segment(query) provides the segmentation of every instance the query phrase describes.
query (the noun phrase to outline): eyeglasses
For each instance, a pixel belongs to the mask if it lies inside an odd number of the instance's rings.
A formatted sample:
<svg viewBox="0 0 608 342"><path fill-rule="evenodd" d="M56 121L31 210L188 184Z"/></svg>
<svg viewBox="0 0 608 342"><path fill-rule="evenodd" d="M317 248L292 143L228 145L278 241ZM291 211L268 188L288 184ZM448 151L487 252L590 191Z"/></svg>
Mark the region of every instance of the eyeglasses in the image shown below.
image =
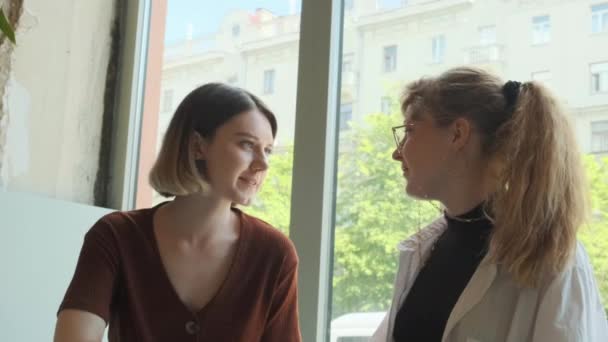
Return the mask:
<svg viewBox="0 0 608 342"><path fill-rule="evenodd" d="M400 148L404 141L407 135L406 129L406 125L402 125L398 126L392 127L392 131L395 141L397 148Z"/></svg>

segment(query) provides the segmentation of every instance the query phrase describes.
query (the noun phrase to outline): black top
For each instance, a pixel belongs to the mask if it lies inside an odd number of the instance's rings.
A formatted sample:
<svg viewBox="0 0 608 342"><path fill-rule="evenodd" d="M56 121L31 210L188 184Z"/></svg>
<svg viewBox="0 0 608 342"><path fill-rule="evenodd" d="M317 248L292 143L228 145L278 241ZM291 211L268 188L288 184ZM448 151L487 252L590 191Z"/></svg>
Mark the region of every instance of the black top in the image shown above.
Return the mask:
<svg viewBox="0 0 608 342"><path fill-rule="evenodd" d="M487 243L492 224L484 215L483 206L480 205L463 215L455 217L445 216L447 223L447 229L437 240L426 263L422 268L406 298L396 316L393 336L396 342L415 341L433 342L441 340L448 318L455 304L487 251ZM462 219L472 219L472 222L463 222Z"/></svg>

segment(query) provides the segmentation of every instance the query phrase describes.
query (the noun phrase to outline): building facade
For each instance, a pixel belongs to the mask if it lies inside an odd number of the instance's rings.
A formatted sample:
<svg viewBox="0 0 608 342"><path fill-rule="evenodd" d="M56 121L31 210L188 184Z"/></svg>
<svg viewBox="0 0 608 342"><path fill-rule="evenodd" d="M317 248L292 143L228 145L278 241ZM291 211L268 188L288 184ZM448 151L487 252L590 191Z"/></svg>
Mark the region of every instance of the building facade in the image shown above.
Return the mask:
<svg viewBox="0 0 608 342"><path fill-rule="evenodd" d="M405 83L424 75L435 75L448 68L465 64L486 68L504 78L522 81L535 80L542 82L554 91L571 113L580 146L585 153L608 153L608 1L548 0L475 0L406 1L390 8L384 8L375 0L346 0L343 20L340 124L341 130L348 130L350 120L361 120L366 114L394 111L399 90ZM280 126L277 142L279 146L289 144L293 138L298 64L299 14L276 16L262 8L252 13L237 10L228 14L217 31L209 36L191 37L166 46L162 74L159 134L163 134L174 110L184 96L196 86L213 81L227 82L250 90L267 102L277 114Z"/></svg>

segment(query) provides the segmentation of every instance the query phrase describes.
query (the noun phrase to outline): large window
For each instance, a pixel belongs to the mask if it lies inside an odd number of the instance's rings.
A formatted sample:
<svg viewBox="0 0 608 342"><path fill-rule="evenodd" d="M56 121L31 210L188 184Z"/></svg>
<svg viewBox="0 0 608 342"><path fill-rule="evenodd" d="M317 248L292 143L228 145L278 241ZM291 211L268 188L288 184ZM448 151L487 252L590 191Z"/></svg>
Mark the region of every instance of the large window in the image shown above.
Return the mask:
<svg viewBox="0 0 608 342"><path fill-rule="evenodd" d="M306 341L325 342L320 336L334 337L336 341L363 341L368 339L390 305L398 256L396 245L440 214L432 205L410 199L404 194L401 168L390 158L395 146L390 128L401 123L399 98L404 84L425 75L436 75L447 68L464 63L491 70L503 78L524 81L532 79L549 84L565 107L570 110L589 175L594 218L579 236L590 256L604 300L608 299L608 211L603 204L607 201L608 162L599 151L605 147L605 123L608 119L608 44L598 44L601 35L590 35L588 31L573 31L562 37L559 29L551 34L548 13L554 18L568 18L574 27L589 27L590 7L594 33L607 30L606 5L590 5L585 2L544 2L535 4L533 14L526 2L510 2L507 7L502 0L474 1L447 0L410 2L397 0L303 1L303 12L300 18L300 1L228 1L219 5L196 0L169 0L164 57L157 101L164 101L165 90L173 90L171 111L159 110L157 142L161 138L173 110L188 92L198 85L216 81L228 82L252 91L264 99L278 116L279 132L266 183L253 206L245 209L291 235L301 256L300 291L301 322ZM535 44L551 40L557 51L586 51L592 45L594 54L574 53L565 58L555 58L530 44L530 20ZM158 144L142 146L142 153L155 153ZM332 4L346 6L347 11L332 11ZM326 332L317 321L327 316ZM343 18L334 17L331 28L326 22L340 12ZM340 31L329 34L338 23L343 23ZM503 11L498 18L494 11L498 5ZM590 77L591 95L586 83ZM143 193L150 190L142 187L137 190Z"/></svg>
<svg viewBox="0 0 608 342"><path fill-rule="evenodd" d="M286 233L289 229L292 159L294 128L300 22L300 3L295 1L226 1L221 4L192 0L167 0L167 9L164 56L159 84L151 85L161 87L161 109L158 115L158 132L155 145L142 146L142 153L155 154L169 122L180 101L194 88L209 82L223 82L244 88L261 97L277 116L279 129L274 153L270 161L270 167L266 183L252 206L243 209L260 217ZM140 207L166 200L147 188L139 189ZM144 172L139 177L147 177Z"/></svg>
<svg viewBox="0 0 608 342"><path fill-rule="evenodd" d="M585 84L572 88L572 82L585 82L586 65L591 65L592 88L596 92L606 91L608 80L608 63L595 63L587 54L578 54L572 59L555 59L530 44L522 44L522 33L530 32L530 26L522 31L512 29L521 26L521 14L529 10L526 4L511 3L498 18L493 11L494 5L503 5L500 0L492 0L455 7L451 1L421 2L411 5L358 9L365 21L352 30L354 19L346 15L343 34L343 53L357 56L360 61L374 60L374 51L384 48L383 41L399 41L405 67L396 69L390 78L364 64L349 65L348 72L357 72L357 98L343 98L343 102L352 105L352 128L341 135L338 159L332 289L332 336L339 336L338 327L361 327L359 335L346 338L362 342L372 334L362 321L375 322L389 308L397 265L397 244L423 227L440 213L431 204L413 200L404 194L401 167L390 158L395 146L390 128L402 122L398 105L403 84L425 75L435 75L449 67L460 65L465 61L472 65L493 71L503 78L523 81L534 80L548 86L571 112L579 143L583 150L592 190L591 197L596 219L580 232L579 239L584 243L591 258L602 294L608 305L608 210L603 204L607 198L608 162L600 152L608 153L608 98L590 95ZM584 51L593 37L579 32L577 37L551 37L550 17L546 14L527 19L532 26L533 44L552 42L561 50ZM535 5L535 11L558 17L567 16L573 25L585 26L588 22L588 4L583 3L567 6L549 2ZM594 44L595 58L608 56L608 44ZM571 70L580 70L577 77ZM569 13L581 13L573 17ZM497 37L500 32L500 45Z"/></svg>

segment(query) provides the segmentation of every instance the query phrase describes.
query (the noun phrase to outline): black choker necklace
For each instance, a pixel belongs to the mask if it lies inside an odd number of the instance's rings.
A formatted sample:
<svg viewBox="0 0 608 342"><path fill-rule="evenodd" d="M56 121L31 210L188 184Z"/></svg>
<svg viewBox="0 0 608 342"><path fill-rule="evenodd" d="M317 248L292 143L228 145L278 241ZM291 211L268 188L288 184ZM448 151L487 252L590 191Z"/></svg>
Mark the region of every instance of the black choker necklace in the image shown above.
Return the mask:
<svg viewBox="0 0 608 342"><path fill-rule="evenodd" d="M487 220L487 216L484 214L483 216L472 218L464 218L456 216L453 216L449 215L445 210L443 212L445 216L449 219L457 221L466 223L475 222L483 220Z"/></svg>

